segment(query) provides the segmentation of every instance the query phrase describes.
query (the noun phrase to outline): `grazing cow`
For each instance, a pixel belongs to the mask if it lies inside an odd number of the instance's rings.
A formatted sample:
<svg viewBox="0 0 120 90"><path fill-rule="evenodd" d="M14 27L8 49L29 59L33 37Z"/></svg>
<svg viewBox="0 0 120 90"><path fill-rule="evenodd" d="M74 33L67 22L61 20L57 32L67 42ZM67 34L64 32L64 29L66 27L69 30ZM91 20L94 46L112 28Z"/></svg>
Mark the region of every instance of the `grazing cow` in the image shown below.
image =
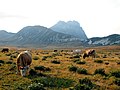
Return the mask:
<svg viewBox="0 0 120 90"><path fill-rule="evenodd" d="M32 56L30 52L28 51L24 51L20 53L17 58L17 68L18 72L20 72L22 76L25 76L30 64L32 63Z"/></svg>
<svg viewBox="0 0 120 90"><path fill-rule="evenodd" d="M75 49L77 50L73 50L73 54L81 54L83 52L79 49Z"/></svg>
<svg viewBox="0 0 120 90"><path fill-rule="evenodd" d="M90 50L86 50L84 54L83 55L84 60L85 58L91 56L95 58L95 50L91 49Z"/></svg>
<svg viewBox="0 0 120 90"><path fill-rule="evenodd" d="M7 48L3 48L1 52L9 52L9 49Z"/></svg>

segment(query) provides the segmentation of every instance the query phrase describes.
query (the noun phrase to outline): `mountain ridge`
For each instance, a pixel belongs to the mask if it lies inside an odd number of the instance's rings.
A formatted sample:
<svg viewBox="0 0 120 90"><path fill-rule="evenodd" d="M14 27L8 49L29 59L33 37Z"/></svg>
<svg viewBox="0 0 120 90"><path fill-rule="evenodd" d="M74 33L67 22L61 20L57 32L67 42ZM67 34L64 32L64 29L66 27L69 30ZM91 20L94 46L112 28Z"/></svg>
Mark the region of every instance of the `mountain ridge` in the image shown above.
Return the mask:
<svg viewBox="0 0 120 90"><path fill-rule="evenodd" d="M72 35L77 37L81 39L81 41L87 40L88 39L87 36L82 28L78 22L74 20L75 21L70 21L66 22L62 21L57 22L56 24L49 28L52 29L54 31L66 34Z"/></svg>

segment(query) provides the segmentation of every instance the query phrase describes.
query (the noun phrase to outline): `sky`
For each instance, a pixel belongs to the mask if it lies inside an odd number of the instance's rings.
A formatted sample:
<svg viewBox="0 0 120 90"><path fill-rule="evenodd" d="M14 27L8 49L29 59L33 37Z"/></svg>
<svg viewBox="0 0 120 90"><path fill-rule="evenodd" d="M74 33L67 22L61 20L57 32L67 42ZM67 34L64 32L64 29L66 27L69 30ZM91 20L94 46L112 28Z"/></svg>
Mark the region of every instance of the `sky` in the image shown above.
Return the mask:
<svg viewBox="0 0 120 90"><path fill-rule="evenodd" d="M7 30L5 31L16 33L26 26L30 26L39 25L47 27L51 27L57 23L59 21L65 21L65 22L74 20L79 22L81 27L82 27L88 38L95 37L100 37L107 36L113 34L120 34L120 0L0 0L0 30Z"/></svg>

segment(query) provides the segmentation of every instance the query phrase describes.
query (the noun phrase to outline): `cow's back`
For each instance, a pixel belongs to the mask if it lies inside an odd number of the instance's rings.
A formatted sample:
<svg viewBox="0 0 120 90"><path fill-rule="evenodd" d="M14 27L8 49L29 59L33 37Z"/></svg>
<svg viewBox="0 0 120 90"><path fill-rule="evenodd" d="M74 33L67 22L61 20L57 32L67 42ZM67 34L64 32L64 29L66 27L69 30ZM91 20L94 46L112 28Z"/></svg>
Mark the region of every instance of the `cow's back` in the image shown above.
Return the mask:
<svg viewBox="0 0 120 90"><path fill-rule="evenodd" d="M32 56L31 55L28 51L23 51L25 52L21 52L18 56L17 59L17 63L19 66L23 66L23 67L31 64L32 60Z"/></svg>

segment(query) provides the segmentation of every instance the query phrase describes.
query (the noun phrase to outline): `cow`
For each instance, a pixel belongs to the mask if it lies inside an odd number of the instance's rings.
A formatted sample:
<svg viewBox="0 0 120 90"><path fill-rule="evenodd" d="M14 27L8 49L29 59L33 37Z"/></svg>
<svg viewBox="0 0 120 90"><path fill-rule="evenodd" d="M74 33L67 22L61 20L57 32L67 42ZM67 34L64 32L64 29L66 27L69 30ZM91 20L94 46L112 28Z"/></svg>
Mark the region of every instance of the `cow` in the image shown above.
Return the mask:
<svg viewBox="0 0 120 90"><path fill-rule="evenodd" d="M87 58L85 57L93 56L91 57L95 58L95 50L93 49L89 49L91 50L86 50L84 54L83 55L83 59Z"/></svg>
<svg viewBox="0 0 120 90"><path fill-rule="evenodd" d="M32 62L32 56L30 52L28 51L24 51L20 53L17 57L17 63L16 61L17 67L17 73L20 72L21 76L26 76L26 73L29 67Z"/></svg>
<svg viewBox="0 0 120 90"><path fill-rule="evenodd" d="M79 56L82 52L82 50L78 49L74 50L73 49L73 54L78 54Z"/></svg>
<svg viewBox="0 0 120 90"><path fill-rule="evenodd" d="M1 52L9 52L9 49L7 48L3 48Z"/></svg>

